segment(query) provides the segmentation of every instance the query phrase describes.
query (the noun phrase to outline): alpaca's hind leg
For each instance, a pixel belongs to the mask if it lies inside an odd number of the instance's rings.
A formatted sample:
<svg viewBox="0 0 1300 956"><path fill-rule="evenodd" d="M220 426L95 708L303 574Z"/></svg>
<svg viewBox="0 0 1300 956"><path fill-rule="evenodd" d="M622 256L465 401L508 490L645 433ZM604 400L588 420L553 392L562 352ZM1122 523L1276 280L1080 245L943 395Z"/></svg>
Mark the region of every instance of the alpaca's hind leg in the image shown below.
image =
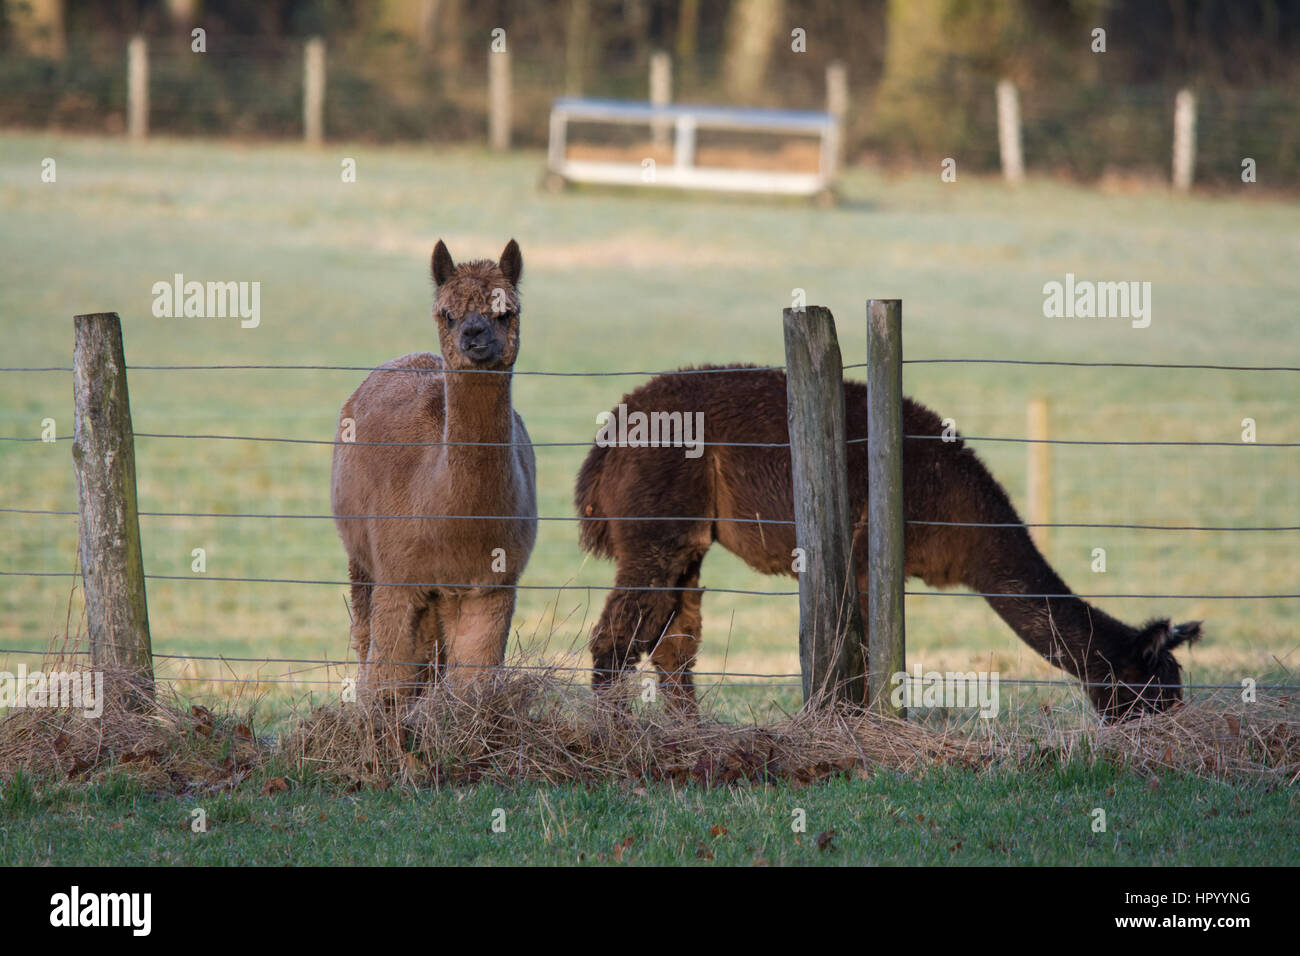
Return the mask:
<svg viewBox="0 0 1300 956"><path fill-rule="evenodd" d="M701 640L702 624L702 592L698 588L702 555L691 562L686 573L677 585L687 590L679 591L677 609L665 632L651 649L650 658L659 675L660 685L668 706L685 714L695 714L696 704L693 670Z"/></svg>
<svg viewBox="0 0 1300 956"><path fill-rule="evenodd" d="M489 675L503 663L515 606L515 593L513 589L501 587L439 600L440 619L446 664L445 678L452 687L463 687Z"/></svg>
<svg viewBox="0 0 1300 956"><path fill-rule="evenodd" d="M370 641L372 592L371 577L357 561L349 560L349 575L351 582L350 601L352 618L351 627L351 642L360 663L365 664L369 653Z"/></svg>
<svg viewBox="0 0 1300 956"><path fill-rule="evenodd" d="M377 585L373 587L369 653L363 673L362 699L370 704L396 705L415 691L421 669L417 658L416 633L423 595L413 588Z"/></svg>
<svg viewBox="0 0 1300 956"><path fill-rule="evenodd" d="M416 617L415 626L415 661L421 663L422 667L418 678L422 686L435 684L440 678L444 655L444 643L441 637L441 625L439 613L439 598L435 592L430 593Z"/></svg>

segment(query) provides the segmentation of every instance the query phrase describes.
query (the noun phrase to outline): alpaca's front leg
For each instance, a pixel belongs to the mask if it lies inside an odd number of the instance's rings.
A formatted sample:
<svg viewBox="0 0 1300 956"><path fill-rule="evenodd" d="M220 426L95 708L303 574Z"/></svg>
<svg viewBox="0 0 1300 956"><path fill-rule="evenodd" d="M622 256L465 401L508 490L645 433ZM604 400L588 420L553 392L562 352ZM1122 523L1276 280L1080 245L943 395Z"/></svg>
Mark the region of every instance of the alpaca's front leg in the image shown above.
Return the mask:
<svg viewBox="0 0 1300 956"><path fill-rule="evenodd" d="M490 674L503 663L516 599L515 590L501 587L439 600L442 637L446 651L446 667L445 678L453 687L464 686Z"/></svg>
<svg viewBox="0 0 1300 956"><path fill-rule="evenodd" d="M362 669L362 702L371 706L378 704L394 706L413 693L420 674L416 645L417 589L394 586L374 586L371 601L370 647L365 665Z"/></svg>

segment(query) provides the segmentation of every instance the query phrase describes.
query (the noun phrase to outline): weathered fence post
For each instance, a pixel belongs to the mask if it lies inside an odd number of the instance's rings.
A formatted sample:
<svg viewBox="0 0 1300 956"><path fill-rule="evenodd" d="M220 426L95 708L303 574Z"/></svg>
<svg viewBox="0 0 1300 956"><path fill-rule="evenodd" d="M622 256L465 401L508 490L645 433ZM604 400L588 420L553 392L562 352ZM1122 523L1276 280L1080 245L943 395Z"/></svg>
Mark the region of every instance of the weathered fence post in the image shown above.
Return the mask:
<svg viewBox="0 0 1300 956"><path fill-rule="evenodd" d="M1024 172L1018 90L1010 80L1004 79L998 83L996 88L998 135L1002 169L1005 180L1010 183L1017 184L1023 179Z"/></svg>
<svg viewBox="0 0 1300 956"><path fill-rule="evenodd" d="M488 59L489 129L489 146L496 151L507 151L511 146L511 72L508 48L503 48L499 51L489 50Z"/></svg>
<svg viewBox="0 0 1300 956"><path fill-rule="evenodd" d="M92 660L94 666L109 668L128 677L129 700L139 706L152 697L153 669L137 504L133 438L121 326L117 313L74 315L74 438L72 451L79 492L79 546Z"/></svg>
<svg viewBox="0 0 1300 956"><path fill-rule="evenodd" d="M128 134L131 139L142 140L148 137L149 117L149 92L147 42L143 36L136 35L128 42L127 121Z"/></svg>
<svg viewBox="0 0 1300 956"><path fill-rule="evenodd" d="M868 550L867 588L869 593L867 621L868 643L869 706L878 713L905 717L905 707L895 707L891 698L893 674L905 672L903 459L901 300L868 300L867 361L868 395L868 501L867 520Z"/></svg>
<svg viewBox="0 0 1300 956"><path fill-rule="evenodd" d="M1050 495L1051 489L1050 466L1050 447L1046 440L1048 436L1048 406L1045 399L1038 397L1030 400L1027 417L1028 456L1027 471L1027 523L1040 526L1030 528L1030 533L1040 551L1045 551L1050 537L1049 529L1041 526L1050 521Z"/></svg>
<svg viewBox="0 0 1300 956"><path fill-rule="evenodd" d="M849 100L847 72L846 65L837 59L826 66L826 109L834 121L833 141L828 150L833 169L839 169L843 164L845 151L844 142Z"/></svg>
<svg viewBox="0 0 1300 956"><path fill-rule="evenodd" d="M826 308L810 306L803 310L784 309L783 322L787 372L788 421L793 482L796 545L802 554L804 570L798 574L800 602L799 651L805 704L829 695L859 703L863 700L863 630L852 548L854 516L851 512L847 487L846 430L841 357L832 314Z"/></svg>
<svg viewBox="0 0 1300 956"><path fill-rule="evenodd" d="M651 105L657 107L667 106L671 100L671 58L666 51L655 51L650 58L649 92ZM657 120L652 123L652 143L657 148L666 148L669 138L670 124L664 120Z"/></svg>
<svg viewBox="0 0 1300 956"><path fill-rule="evenodd" d="M304 140L309 146L321 146L324 136L324 110L326 83L325 43L321 37L312 37L307 40L304 50L304 83L303 116Z"/></svg>
<svg viewBox="0 0 1300 956"><path fill-rule="evenodd" d="M1178 92L1175 99L1173 154L1173 184L1175 189L1185 192L1190 189L1194 176L1196 141L1196 122L1197 106L1195 94L1186 88Z"/></svg>

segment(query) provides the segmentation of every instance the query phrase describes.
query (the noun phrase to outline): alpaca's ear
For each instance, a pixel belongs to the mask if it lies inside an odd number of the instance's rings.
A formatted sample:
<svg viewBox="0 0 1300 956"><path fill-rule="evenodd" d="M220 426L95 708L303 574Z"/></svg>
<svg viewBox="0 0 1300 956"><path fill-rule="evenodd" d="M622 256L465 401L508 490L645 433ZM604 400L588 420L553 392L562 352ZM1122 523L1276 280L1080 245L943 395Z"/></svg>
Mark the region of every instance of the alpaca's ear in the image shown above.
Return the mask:
<svg viewBox="0 0 1300 956"><path fill-rule="evenodd" d="M1153 664L1163 651L1171 651L1178 646L1196 641L1200 636L1201 622L1197 621L1172 626L1168 619L1155 619L1144 626L1139 635L1139 650L1144 660Z"/></svg>
<svg viewBox="0 0 1300 956"><path fill-rule="evenodd" d="M504 249L499 262L499 268L507 280L513 286L518 286L522 273L522 256L517 242L512 238Z"/></svg>
<svg viewBox="0 0 1300 956"><path fill-rule="evenodd" d="M435 284L441 286L454 274L455 264L448 250L443 241L439 240L436 244L432 254L431 265L432 276Z"/></svg>
<svg viewBox="0 0 1300 956"><path fill-rule="evenodd" d="M1193 643L1201 637L1201 621L1193 621L1174 626L1169 629L1168 636L1164 644L1165 649L1172 649L1180 645Z"/></svg>

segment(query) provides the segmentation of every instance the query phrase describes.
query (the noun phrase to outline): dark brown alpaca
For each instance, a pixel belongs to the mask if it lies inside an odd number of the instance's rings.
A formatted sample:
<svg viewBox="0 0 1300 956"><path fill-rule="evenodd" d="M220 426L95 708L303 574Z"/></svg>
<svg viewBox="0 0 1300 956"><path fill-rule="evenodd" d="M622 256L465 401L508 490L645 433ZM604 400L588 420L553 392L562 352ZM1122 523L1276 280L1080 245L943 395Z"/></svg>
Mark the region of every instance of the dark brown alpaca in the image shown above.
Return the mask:
<svg viewBox="0 0 1300 956"><path fill-rule="evenodd" d="M520 343L518 284L523 264L517 244L511 239L498 262L483 260L456 265L441 240L433 250L434 307L441 357L426 352L403 355L370 374L342 408L332 471L332 508L348 556L352 591L352 640L362 666L363 700L400 698L445 671L449 680L469 680L502 663L515 603L515 590L536 538L535 458L524 423L511 404L511 373ZM486 519L457 520L367 517L379 515L463 515L520 516L509 520ZM406 586L431 583L459 586L434 588Z"/></svg>
<svg viewBox="0 0 1300 956"><path fill-rule="evenodd" d="M712 443L788 443L786 376L778 371L741 371L659 376L623 398L627 412L704 412L703 457L688 458L679 447L592 447L578 477L574 502L580 517L701 517L682 521L581 521L581 543L587 551L617 561L616 587L698 588L702 558L716 540L761 573L793 575L794 525L744 523L715 519L793 520L789 448L720 447ZM1022 527L980 527L907 524L905 531L905 574L938 588L962 585L985 594L1027 595L987 598L989 604L1023 640L1048 661L1089 683L1088 694L1103 717L1114 718L1165 708L1181 698L1181 668L1170 651L1199 637L1199 622L1171 627L1169 620L1155 620L1135 629L1074 596L1047 600L1030 594L1071 594ZM701 637L700 591L640 591L615 589L590 637L597 686L614 679L648 653L671 702L693 702L692 668ZM904 517L914 520L999 524L1021 522L1004 489L962 440L910 439L904 445ZM851 511L864 521L868 489L865 440L846 446ZM847 439L865 439L867 427L865 384L845 382ZM941 436L941 419L923 406L905 399L903 433ZM866 589L866 538L860 525L853 541L859 591Z"/></svg>

